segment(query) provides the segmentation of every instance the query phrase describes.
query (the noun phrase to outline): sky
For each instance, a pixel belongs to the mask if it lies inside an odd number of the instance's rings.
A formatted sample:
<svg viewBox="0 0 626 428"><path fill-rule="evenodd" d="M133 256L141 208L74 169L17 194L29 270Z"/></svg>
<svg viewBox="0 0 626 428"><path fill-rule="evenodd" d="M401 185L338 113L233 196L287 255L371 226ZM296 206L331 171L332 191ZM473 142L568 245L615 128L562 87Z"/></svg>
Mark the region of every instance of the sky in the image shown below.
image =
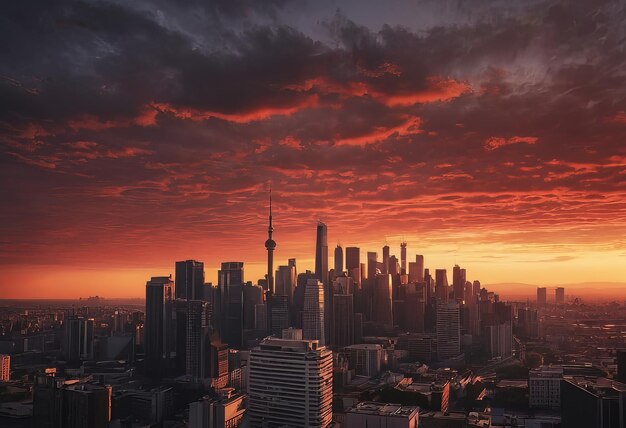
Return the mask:
<svg viewBox="0 0 626 428"><path fill-rule="evenodd" d="M148 277L173 273L175 260L194 259L205 261L207 280L214 281L221 261L245 261L246 281L264 276L268 188L273 188L276 266L295 256L299 271L313 268L316 221L327 223L331 256L336 243L373 251L388 243L398 257L400 241L407 241L409 258L424 253L426 267L451 269L456 262L482 283L558 284L626 281L626 9L624 1L444 0L366 1L306 0L65 1L27 0L0 4L0 248L1 296L6 298L125 297L143 296Z"/></svg>

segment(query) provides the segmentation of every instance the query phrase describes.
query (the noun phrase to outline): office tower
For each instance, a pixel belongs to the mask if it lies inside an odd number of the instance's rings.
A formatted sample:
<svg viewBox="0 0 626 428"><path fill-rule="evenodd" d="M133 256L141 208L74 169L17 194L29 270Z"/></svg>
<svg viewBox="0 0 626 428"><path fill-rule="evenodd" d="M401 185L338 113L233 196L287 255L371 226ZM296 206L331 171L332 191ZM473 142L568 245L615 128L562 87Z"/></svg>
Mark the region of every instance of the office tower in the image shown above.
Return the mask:
<svg viewBox="0 0 626 428"><path fill-rule="evenodd" d="M455 300L459 301L463 300L464 295L465 279L465 270L461 269L459 265L455 265L453 269L453 291Z"/></svg>
<svg viewBox="0 0 626 428"><path fill-rule="evenodd" d="M424 255L416 255L416 262L409 262L409 282L420 282L424 281Z"/></svg>
<svg viewBox="0 0 626 428"><path fill-rule="evenodd" d="M293 294L297 283L296 269L295 265L291 266L287 265L288 266L279 266L276 272L275 285L274 290L274 294L277 295L287 296L288 301L291 302L293 298Z"/></svg>
<svg viewBox="0 0 626 428"><path fill-rule="evenodd" d="M206 353L208 361L207 368L207 374L205 377L211 378L211 386L215 388L223 388L228 384L229 364L229 350L227 345L222 342L217 331L211 335L206 343L205 353Z"/></svg>
<svg viewBox="0 0 626 428"><path fill-rule="evenodd" d="M372 321L373 321L382 325L393 326L392 294L392 285L391 276L388 274L379 274L375 276L375 280L373 294Z"/></svg>
<svg viewBox="0 0 626 428"><path fill-rule="evenodd" d="M343 250L341 246L337 245L334 252L334 272L335 276L340 276L343 271Z"/></svg>
<svg viewBox="0 0 626 428"><path fill-rule="evenodd" d="M626 383L626 350L618 350L616 359L617 367L616 379L622 383Z"/></svg>
<svg viewBox="0 0 626 428"><path fill-rule="evenodd" d="M360 402L346 412L346 428L377 427L410 428L414 428L418 426L420 408L416 406L404 406L397 404L388 404L376 402Z"/></svg>
<svg viewBox="0 0 626 428"><path fill-rule="evenodd" d="M403 241L400 245L401 249L401 269L400 273L403 275L407 274L407 247L407 243Z"/></svg>
<svg viewBox="0 0 626 428"><path fill-rule="evenodd" d="M284 295L273 295L269 297L270 323L270 328L269 333L277 337L280 337L282 330L289 327L289 303L288 296Z"/></svg>
<svg viewBox="0 0 626 428"><path fill-rule="evenodd" d="M381 272L383 274L388 274L389 272L389 267L390 247L387 245L385 245L382 250L383 250L383 253L382 258L383 256Z"/></svg>
<svg viewBox="0 0 626 428"><path fill-rule="evenodd" d="M144 329L145 339L145 350L146 364L150 371L157 371L166 367L171 356L175 346L173 336L173 309L172 305L173 289L174 284L170 277L153 277L146 283L146 309Z"/></svg>
<svg viewBox="0 0 626 428"><path fill-rule="evenodd" d="M512 327L510 322L496 324L485 326L486 334L487 350L491 358L499 357L504 358L510 357L512 355L513 343Z"/></svg>
<svg viewBox="0 0 626 428"><path fill-rule="evenodd" d="M317 340L321 346L326 345L325 334L325 314L324 285L316 278L307 280L305 291L302 328L303 330L303 338L306 340Z"/></svg>
<svg viewBox="0 0 626 428"><path fill-rule="evenodd" d="M436 352L436 335L428 333L408 333L399 335L395 349L404 350L408 352L410 357L415 359L418 361L428 363L435 360Z"/></svg>
<svg viewBox="0 0 626 428"><path fill-rule="evenodd" d="M243 320L244 330L251 330L255 329L255 306L264 303L264 291L261 286L252 284L252 282L246 282L243 288Z"/></svg>
<svg viewBox="0 0 626 428"><path fill-rule="evenodd" d="M529 375L529 406L532 408L538 408L558 410L561 404L561 386L563 378L563 368L559 366L543 366L536 369L531 369Z"/></svg>
<svg viewBox="0 0 626 428"><path fill-rule="evenodd" d="M269 215L268 234L268 238L265 242L265 247L268 253L268 260L267 275L267 285L265 290L271 292L269 293L274 293L273 262L273 253L276 247L276 242L272 238L273 231L272 218L272 203L271 190L270 188L269 197Z"/></svg>
<svg viewBox="0 0 626 428"><path fill-rule="evenodd" d="M517 327L517 335L524 339L535 338L539 337L539 326L538 313L537 309L529 308L518 308Z"/></svg>
<svg viewBox="0 0 626 428"><path fill-rule="evenodd" d="M281 426L316 427L324 428L330 425L332 420L332 401L333 363L332 352L315 341L307 340L287 340L268 338L250 352L249 363L249 385L248 414L251 428L264 426L275 427Z"/></svg>
<svg viewBox="0 0 626 428"><path fill-rule="evenodd" d="M473 282L472 289L473 287L473 295L478 299L479 294L480 296L481 285L480 281L476 280Z"/></svg>
<svg viewBox="0 0 626 428"><path fill-rule="evenodd" d="M65 318L64 323L64 338L63 349L65 358L71 362L76 362L93 358L93 336L94 320L85 318L81 316L72 315Z"/></svg>
<svg viewBox="0 0 626 428"><path fill-rule="evenodd" d="M179 261L175 263L175 289L174 293L176 299L203 300L204 294L204 263L193 260L188 260L184 261Z"/></svg>
<svg viewBox="0 0 626 428"><path fill-rule="evenodd" d="M444 269L436 269L435 274L435 296L439 301L444 302L448 302L449 289L446 270Z"/></svg>
<svg viewBox="0 0 626 428"><path fill-rule="evenodd" d="M436 308L436 324L437 346L437 350L439 361L458 356L460 353L460 321L459 304L451 302L450 303L438 302Z"/></svg>
<svg viewBox="0 0 626 428"><path fill-rule="evenodd" d="M406 331L416 333L423 333L425 330L425 301L422 293L412 292L408 292L405 298L405 325Z"/></svg>
<svg viewBox="0 0 626 428"><path fill-rule="evenodd" d="M243 262L223 262L218 273L218 287L220 294L221 305L220 322L220 331L222 339L230 346L236 348L242 346L243 316L243 286L244 282L243 271Z"/></svg>
<svg viewBox="0 0 626 428"><path fill-rule="evenodd" d="M335 348L340 348L354 344L354 311L353 294L335 294L333 297L333 321L331 343Z"/></svg>
<svg viewBox="0 0 626 428"><path fill-rule="evenodd" d="M562 287L557 287L555 291L555 302L557 305L561 305L565 303L565 289Z"/></svg>
<svg viewBox="0 0 626 428"><path fill-rule="evenodd" d="M375 279L377 273L380 273L378 268L377 253L375 252L367 252L367 278L370 279Z"/></svg>
<svg viewBox="0 0 626 428"><path fill-rule="evenodd" d="M295 289L292 303L291 314L291 325L297 328L302 328L302 319L304 307L305 291L307 283L309 279L316 279L315 274L308 270L303 273L298 274L297 279L297 284Z"/></svg>
<svg viewBox="0 0 626 428"><path fill-rule="evenodd" d="M327 233L327 225L320 221L317 226L316 241L315 266L315 277L320 280L324 286L328 284L328 256Z"/></svg>
<svg viewBox="0 0 626 428"><path fill-rule="evenodd" d="M254 325L254 329L260 331L267 331L268 321L268 310L266 304L255 304L255 312L254 316L255 318Z"/></svg>
<svg viewBox="0 0 626 428"><path fill-rule="evenodd" d="M10 355L4 354L0 354L0 382L8 382L10 379Z"/></svg>
<svg viewBox="0 0 626 428"><path fill-rule="evenodd" d="M190 403L189 408L189 428L238 428L244 426L245 404L245 395L235 391L233 388L225 388L216 390L217 398L211 398L207 396L198 401Z"/></svg>
<svg viewBox="0 0 626 428"><path fill-rule="evenodd" d="M189 300L185 301L176 301L186 308L185 331L185 338L177 337L177 341L182 341L184 338L185 348L185 374L191 378L197 380L203 379L208 377L209 362L206 351L209 338L210 329L209 322L209 304L201 300ZM179 311L177 311L177 322L184 322L178 319Z"/></svg>
<svg viewBox="0 0 626 428"><path fill-rule="evenodd" d="M360 248L356 247L346 247L346 269L351 276L353 269L360 269Z"/></svg>
<svg viewBox="0 0 626 428"><path fill-rule="evenodd" d="M545 307L547 302L547 289L544 287L538 287L537 290L537 306L540 307Z"/></svg>
<svg viewBox="0 0 626 428"><path fill-rule="evenodd" d="M393 255L389 257L388 262L388 272L395 280L395 277L400 275L400 265L397 258Z"/></svg>
<svg viewBox="0 0 626 428"><path fill-rule="evenodd" d="M350 369L354 369L356 374L359 375L371 377L375 377L381 372L384 355L384 351L381 345L377 344L356 344L344 348L348 355Z"/></svg>

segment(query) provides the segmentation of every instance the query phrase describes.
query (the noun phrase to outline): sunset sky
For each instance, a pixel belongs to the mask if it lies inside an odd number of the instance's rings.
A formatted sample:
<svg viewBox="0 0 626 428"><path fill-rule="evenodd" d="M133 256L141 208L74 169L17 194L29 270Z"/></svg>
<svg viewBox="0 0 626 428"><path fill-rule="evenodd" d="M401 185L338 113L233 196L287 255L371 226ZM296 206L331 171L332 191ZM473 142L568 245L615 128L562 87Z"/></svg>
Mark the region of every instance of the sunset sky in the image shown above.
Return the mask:
<svg viewBox="0 0 626 428"><path fill-rule="evenodd" d="M424 253L426 267L451 269L455 262L468 270L468 279L489 283L565 284L596 281L626 282L626 7L623 1L308 0L64 1L2 1L0 16L0 273L0 298L141 297L150 276L173 273L175 260L194 259L205 261L207 280L215 282L220 261L245 261L247 280L256 281L264 272L268 185L273 186L276 266L295 256L299 271L313 268L316 220L328 224L329 245L360 246L363 251L379 250L387 242L398 257L400 240L408 241L409 259Z"/></svg>

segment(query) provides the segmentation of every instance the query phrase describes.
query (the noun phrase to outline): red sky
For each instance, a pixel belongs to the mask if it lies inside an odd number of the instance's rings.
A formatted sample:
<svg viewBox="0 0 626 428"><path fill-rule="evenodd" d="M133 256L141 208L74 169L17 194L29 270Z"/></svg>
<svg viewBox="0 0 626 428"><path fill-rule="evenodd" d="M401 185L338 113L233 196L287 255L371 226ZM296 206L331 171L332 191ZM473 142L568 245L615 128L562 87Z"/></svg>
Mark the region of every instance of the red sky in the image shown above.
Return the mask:
<svg viewBox="0 0 626 428"><path fill-rule="evenodd" d="M17 2L5 5L0 32L4 48L0 53L0 193L0 264L3 274L1 297L142 296L148 276L173 273L174 260L193 258L206 262L208 280L214 280L221 261L245 261L246 279L256 281L263 273L268 184L273 187L278 264L296 256L299 271L312 267L317 219L328 223L330 249L337 243L373 251L388 242L398 256L400 240L407 240L410 254L425 254L427 267L451 269L455 262L468 269L468 277L487 283L555 284L626 279L626 122L624 36L625 7L618 1L575 6L560 2L484 2L472 9L455 2L401 2L383 10L374 2L341 2L341 7L325 2L216 2L183 9L156 0L127 5L42 2L37 8Z"/></svg>

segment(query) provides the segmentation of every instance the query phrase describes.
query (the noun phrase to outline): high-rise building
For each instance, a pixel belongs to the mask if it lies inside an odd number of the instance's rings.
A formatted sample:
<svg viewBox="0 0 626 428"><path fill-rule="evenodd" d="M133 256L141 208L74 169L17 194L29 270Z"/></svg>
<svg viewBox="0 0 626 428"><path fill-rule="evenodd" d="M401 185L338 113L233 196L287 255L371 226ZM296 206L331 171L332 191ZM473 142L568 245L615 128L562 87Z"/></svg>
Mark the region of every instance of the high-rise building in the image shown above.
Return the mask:
<svg viewBox="0 0 626 428"><path fill-rule="evenodd" d="M229 350L227 345L222 342L218 333L213 333L207 342L205 351L208 359L208 366L207 377L211 379L211 385L215 388L224 388L228 382L229 368Z"/></svg>
<svg viewBox="0 0 626 428"><path fill-rule="evenodd" d="M466 273L465 269L461 269L459 265L455 265L453 269L453 288L454 298L458 301L462 301L464 297L464 290L466 279Z"/></svg>
<svg viewBox="0 0 626 428"><path fill-rule="evenodd" d="M185 372L187 376L197 380L208 378L209 364L208 355L206 351L210 333L209 316L209 303L201 300L188 300L180 302L186 307L185 332ZM177 341L183 338L177 337ZM177 316L177 322L179 321Z"/></svg>
<svg viewBox="0 0 626 428"><path fill-rule="evenodd" d="M277 295L287 296L289 302L291 302L293 298L293 294L297 283L296 269L295 265L292 266L289 265L285 266L279 266L277 272L276 270L275 287L274 294Z"/></svg>
<svg viewBox="0 0 626 428"><path fill-rule="evenodd" d="M491 358L499 357L504 358L512 356L513 342L512 327L510 322L506 322L485 326L486 333L487 349Z"/></svg>
<svg viewBox="0 0 626 428"><path fill-rule="evenodd" d="M360 248L356 247L346 247L346 269L349 275L352 273L353 269L360 269Z"/></svg>
<svg viewBox="0 0 626 428"><path fill-rule="evenodd" d="M153 277L146 283L146 309L144 330L145 338L145 352L147 367L152 371L157 371L163 369L168 363L171 357L175 347L173 335L173 309L172 305L173 291L174 284L170 277Z"/></svg>
<svg viewBox="0 0 626 428"><path fill-rule="evenodd" d="M93 350L94 320L85 318L81 316L72 315L65 318L64 323L64 339L63 348L65 357L68 361L75 362L93 358Z"/></svg>
<svg viewBox="0 0 626 428"><path fill-rule="evenodd" d="M436 308L436 325L437 347L438 359L443 360L460 355L460 319L459 304L451 302L450 303L438 302Z"/></svg>
<svg viewBox="0 0 626 428"><path fill-rule="evenodd" d="M270 323L270 334L280 338L283 329L289 327L289 314L290 308L288 296L275 294L269 297Z"/></svg>
<svg viewBox="0 0 626 428"><path fill-rule="evenodd" d="M547 289L544 287L538 287L537 290L537 305L538 307L542 307L546 306L547 300Z"/></svg>
<svg viewBox="0 0 626 428"><path fill-rule="evenodd" d="M327 232L327 225L320 221L317 226L316 241L315 266L315 276L326 286L328 282L328 255Z"/></svg>
<svg viewBox="0 0 626 428"><path fill-rule="evenodd" d="M569 428L621 428L626 426L626 409L624 404L626 400L626 385L606 378L585 378L570 376L565 376L561 384L561 426Z"/></svg>
<svg viewBox="0 0 626 428"><path fill-rule="evenodd" d="M409 262L409 282L420 282L424 281L424 255L416 255L416 262Z"/></svg>
<svg viewBox="0 0 626 428"><path fill-rule="evenodd" d="M382 259L383 257L382 264L381 273L384 274L388 274L389 272L389 267L390 247L387 245L385 245L382 250L383 252Z"/></svg>
<svg viewBox="0 0 626 428"><path fill-rule="evenodd" d="M353 294L335 294L333 297L333 321L331 343L334 347L340 348L354 344L354 311Z"/></svg>
<svg viewBox="0 0 626 428"><path fill-rule="evenodd" d="M264 291L261 286L252 284L252 282L247 282L243 288L243 320L244 330L251 330L255 329L255 306L264 303Z"/></svg>
<svg viewBox="0 0 626 428"><path fill-rule="evenodd" d="M381 273L380 272L378 268L377 253L375 252L367 252L367 278L369 279L373 279L375 278L377 273Z"/></svg>
<svg viewBox="0 0 626 428"><path fill-rule="evenodd" d="M193 260L188 260L184 261L179 261L175 263L175 298L178 299L201 300L204 298L204 264L205 263Z"/></svg>
<svg viewBox="0 0 626 428"><path fill-rule="evenodd" d="M565 302L565 289L562 287L557 287L555 291L555 303L558 305L563 305Z"/></svg>
<svg viewBox="0 0 626 428"><path fill-rule="evenodd" d="M223 262L218 273L218 288L221 302L220 319L219 329L223 340L231 347L236 348L242 346L243 316L243 297L244 269L243 262Z"/></svg>
<svg viewBox="0 0 626 428"><path fill-rule="evenodd" d="M403 241L400 245L401 249L401 259L400 257L401 263L401 269L400 273L403 275L407 274L407 243Z"/></svg>
<svg viewBox="0 0 626 428"><path fill-rule="evenodd" d="M435 297L441 302L447 302L449 294L449 289L447 277L447 273L445 269L436 269L435 274Z"/></svg>
<svg viewBox="0 0 626 428"><path fill-rule="evenodd" d="M0 381L3 382L8 382L10 379L10 355L4 354L0 354Z"/></svg>
<svg viewBox="0 0 626 428"><path fill-rule="evenodd" d="M343 271L343 250L341 246L337 245L334 252L334 272L335 276L339 276Z"/></svg>
<svg viewBox="0 0 626 428"><path fill-rule="evenodd" d="M324 288L322 283L316 278L307 280L305 291L302 328L303 330L303 338L306 340L317 340L322 347L326 343L325 334L325 309Z"/></svg>
<svg viewBox="0 0 626 428"><path fill-rule="evenodd" d="M273 232L272 217L272 203L271 190L270 188L269 197L269 215L268 234L268 238L265 242L265 246L268 253L267 281L266 285L267 285L266 291L269 291L270 293L274 293L273 262L273 253L276 247L276 243L272 237Z"/></svg>
<svg viewBox="0 0 626 428"><path fill-rule="evenodd" d="M373 291L373 302L372 321L373 321L382 325L393 326L393 314L392 291L392 284L391 275L387 274L379 274L375 276L375 287Z"/></svg>
<svg viewBox="0 0 626 428"><path fill-rule="evenodd" d="M250 352L249 363L249 397L247 410L251 427L270 427L289 426L325 428L332 422L332 399L333 365L332 352L315 341L307 340L288 340L268 338Z"/></svg>

